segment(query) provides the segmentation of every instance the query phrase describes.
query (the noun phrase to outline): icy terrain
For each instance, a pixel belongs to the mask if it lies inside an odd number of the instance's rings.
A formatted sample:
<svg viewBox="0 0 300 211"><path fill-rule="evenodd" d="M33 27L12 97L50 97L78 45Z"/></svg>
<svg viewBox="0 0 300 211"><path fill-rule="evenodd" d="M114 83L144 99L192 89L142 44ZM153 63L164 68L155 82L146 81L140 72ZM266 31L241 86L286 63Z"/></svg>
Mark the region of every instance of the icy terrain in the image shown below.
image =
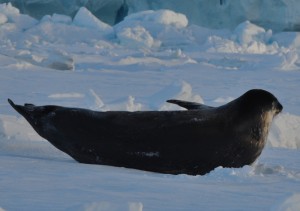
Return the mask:
<svg viewBox="0 0 300 211"><path fill-rule="evenodd" d="M300 0L278 0L274 1L266 0L194 0L187 1L177 0L87 0L0 0L0 3L10 2L16 7L20 9L21 13L28 14L33 17L39 19L46 15L51 15L55 13L64 14L72 17L76 14L80 7L85 7L91 11L94 15L106 23L113 25L122 20L125 16L142 11L149 10L169 9L186 15L191 23L205 27L212 28L234 28L241 22L248 20L260 26L267 27L276 31L300 31Z"/></svg>
<svg viewBox="0 0 300 211"><path fill-rule="evenodd" d="M190 24L186 16L169 10L147 11L130 15L123 21L112 27L99 20L86 9L82 8L72 17L60 15L45 16L39 20L20 14L18 10L10 5L2 4L0 8L0 141L0 210L165 210L300 210L300 204L300 71L300 34L296 32L287 32L275 33L267 28L262 28L248 21L243 22L232 30L213 30ZM167 175L106 166L80 164L55 148L36 134L26 121L13 110L7 102L7 97L21 104L27 102L39 105L52 104L106 111L111 110L161 110L180 109L164 102L168 99L175 98L204 103L213 106L219 106L228 102L252 88L261 88L272 92L284 106L283 112L275 119L270 132L267 145L261 156L255 164L239 169L228 169L220 167L205 176Z"/></svg>

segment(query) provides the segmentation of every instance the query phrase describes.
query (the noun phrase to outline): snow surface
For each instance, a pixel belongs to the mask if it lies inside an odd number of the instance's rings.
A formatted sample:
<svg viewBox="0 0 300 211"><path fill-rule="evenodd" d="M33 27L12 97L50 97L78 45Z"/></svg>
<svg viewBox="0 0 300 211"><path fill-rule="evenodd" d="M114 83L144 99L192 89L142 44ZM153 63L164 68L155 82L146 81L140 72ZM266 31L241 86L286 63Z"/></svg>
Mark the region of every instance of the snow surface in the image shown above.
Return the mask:
<svg viewBox="0 0 300 211"><path fill-rule="evenodd" d="M300 91L299 32L286 32L276 33L258 26L248 21L242 23L233 30L214 30L190 24L185 16L168 10L142 12L128 17L122 22L111 28L96 19L87 9L81 9L74 19L64 15L53 15L37 20L22 14L9 4L1 4L0 9L0 149L0 210L173 210L299 210L300 192ZM6 98L10 98L17 103L33 103L38 105L53 104L72 107L80 107L104 111L111 110L162 110L181 109L175 105L164 103L168 99L174 98L204 103L213 106L219 106L236 98L251 88L261 88L272 92L284 106L284 110L274 121L269 134L267 145L259 159L255 164L238 169L220 167L205 176L169 175L106 166L80 164L55 148L35 133L28 123L9 106Z"/></svg>

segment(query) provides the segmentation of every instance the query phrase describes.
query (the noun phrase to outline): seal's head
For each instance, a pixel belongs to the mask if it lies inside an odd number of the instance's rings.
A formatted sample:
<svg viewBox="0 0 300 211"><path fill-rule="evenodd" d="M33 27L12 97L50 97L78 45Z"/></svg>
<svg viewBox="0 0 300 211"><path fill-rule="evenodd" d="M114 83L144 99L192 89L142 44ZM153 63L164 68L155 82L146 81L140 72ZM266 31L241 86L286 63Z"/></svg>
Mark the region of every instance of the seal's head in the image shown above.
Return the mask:
<svg viewBox="0 0 300 211"><path fill-rule="evenodd" d="M242 131L243 134L249 134L248 138L244 138L250 143L255 143L254 145L258 148L257 153L253 153L253 162L261 152L266 142L267 137L273 118L282 111L283 107L274 95L264 90L258 89L254 89L247 92L239 98L237 100L239 119L238 117L239 123L238 130Z"/></svg>
<svg viewBox="0 0 300 211"><path fill-rule="evenodd" d="M282 111L283 107L275 96L269 92L261 89L253 89L248 91L243 95L241 97L241 102L242 106L245 110L243 111L250 111L254 109L258 114L262 115L267 113L271 115L273 117L280 113Z"/></svg>
<svg viewBox="0 0 300 211"><path fill-rule="evenodd" d="M266 91L261 89L252 89L245 93L244 95L251 107L251 104L254 104L261 105L259 106L262 112L266 112L271 111L275 115L279 114L282 110L283 108L282 106L275 96L269 92Z"/></svg>

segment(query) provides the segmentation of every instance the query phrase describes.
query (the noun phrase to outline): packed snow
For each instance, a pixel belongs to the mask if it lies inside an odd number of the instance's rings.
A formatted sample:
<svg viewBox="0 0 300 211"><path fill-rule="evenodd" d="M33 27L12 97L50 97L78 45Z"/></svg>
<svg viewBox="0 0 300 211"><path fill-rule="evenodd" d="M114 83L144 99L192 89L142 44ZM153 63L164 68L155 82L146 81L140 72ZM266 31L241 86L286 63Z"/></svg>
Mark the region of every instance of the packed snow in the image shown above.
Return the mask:
<svg viewBox="0 0 300 211"><path fill-rule="evenodd" d="M74 18L60 14L47 15L38 20L23 14L10 4L0 4L0 97L0 210L128 210L132 211L153 210L300 210L300 91L300 34L296 32L275 32L268 28L263 28L249 21L243 21L233 29L209 29L189 23L186 16L170 10L145 11L130 15L114 26L110 26L98 19L86 8L80 8ZM213 106L220 106L238 97L248 90L255 88L261 88L272 92L284 106L283 112L274 120L268 138L267 145L259 159L252 165L237 169L219 167L205 176L171 175L154 173L108 166L80 164L55 148L37 134L26 121L9 106L6 98L11 98L16 104L33 103L39 105L51 104L92 109L101 111L116 110L136 111L141 110L175 110L183 108L164 102L172 98L197 102Z"/></svg>

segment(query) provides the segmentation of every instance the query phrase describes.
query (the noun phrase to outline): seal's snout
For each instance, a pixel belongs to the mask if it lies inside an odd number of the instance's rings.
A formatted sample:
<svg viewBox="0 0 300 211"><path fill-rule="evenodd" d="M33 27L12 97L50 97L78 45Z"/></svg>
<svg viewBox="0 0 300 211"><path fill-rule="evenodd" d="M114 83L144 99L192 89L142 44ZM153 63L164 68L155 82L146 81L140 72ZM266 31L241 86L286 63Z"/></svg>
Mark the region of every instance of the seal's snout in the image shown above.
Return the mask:
<svg viewBox="0 0 300 211"><path fill-rule="evenodd" d="M282 107L281 103L277 102L276 107L276 114L279 114L283 109L283 105Z"/></svg>
<svg viewBox="0 0 300 211"><path fill-rule="evenodd" d="M283 106L279 103L278 104L278 110L281 112L283 110Z"/></svg>

